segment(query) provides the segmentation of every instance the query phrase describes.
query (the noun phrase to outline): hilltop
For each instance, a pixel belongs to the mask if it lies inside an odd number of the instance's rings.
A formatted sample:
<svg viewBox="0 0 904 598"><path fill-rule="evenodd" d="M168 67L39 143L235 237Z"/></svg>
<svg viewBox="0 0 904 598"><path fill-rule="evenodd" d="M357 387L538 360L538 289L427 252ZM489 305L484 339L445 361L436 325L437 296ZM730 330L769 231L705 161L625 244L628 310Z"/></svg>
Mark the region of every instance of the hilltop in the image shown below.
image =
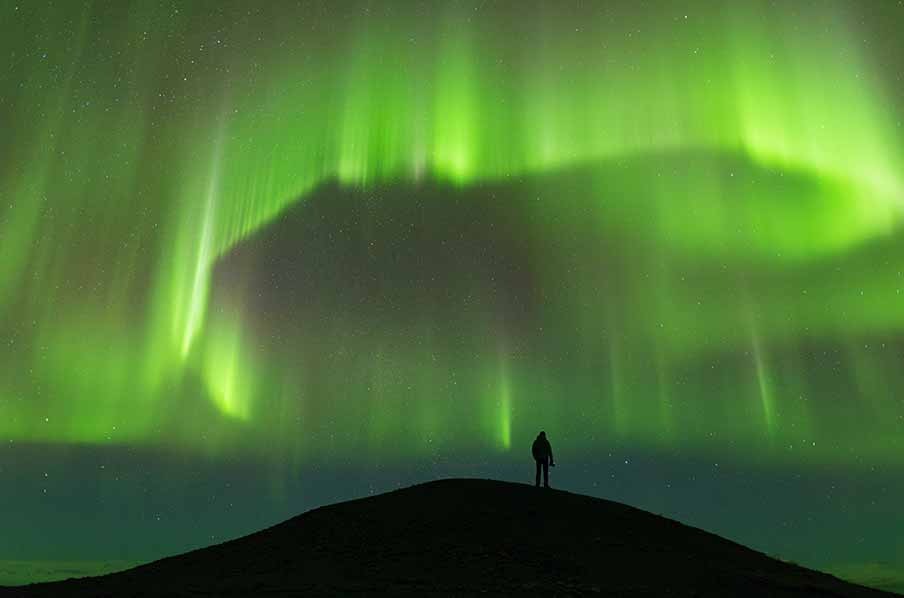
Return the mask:
<svg viewBox="0 0 904 598"><path fill-rule="evenodd" d="M847 583L831 576L777 560L720 537L620 503L557 490L538 489L528 485L477 479L447 479L418 485L387 493L318 508L249 536L105 576L5 589L0 596L265 596L314 595L510 595L515 594L637 596L823 596L877 597L893 595Z"/></svg>

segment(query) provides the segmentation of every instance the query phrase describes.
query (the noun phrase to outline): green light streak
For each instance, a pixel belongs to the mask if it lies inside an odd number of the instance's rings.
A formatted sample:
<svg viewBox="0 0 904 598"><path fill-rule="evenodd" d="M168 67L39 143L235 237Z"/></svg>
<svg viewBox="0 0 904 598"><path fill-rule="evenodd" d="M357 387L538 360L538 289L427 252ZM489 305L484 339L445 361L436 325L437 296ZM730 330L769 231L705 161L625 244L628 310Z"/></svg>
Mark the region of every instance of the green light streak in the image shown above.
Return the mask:
<svg viewBox="0 0 904 598"><path fill-rule="evenodd" d="M755 328L751 325L751 342L756 370L756 375L762 410L766 428L770 434L774 433L775 420L774 409L774 399L770 385L764 354L761 347L759 337Z"/></svg>
<svg viewBox="0 0 904 598"><path fill-rule="evenodd" d="M499 407L499 443L506 450L511 450L511 424L512 406L510 382L507 373L504 369L500 374Z"/></svg>
<svg viewBox="0 0 904 598"><path fill-rule="evenodd" d="M228 416L242 420L248 420L251 415L251 399L254 395L254 384L249 372L254 366L253 356L242 350L244 346L242 332L240 327L241 315L238 310L225 313L224 309L211 323L211 333L207 336L202 368L204 380L218 409Z"/></svg>

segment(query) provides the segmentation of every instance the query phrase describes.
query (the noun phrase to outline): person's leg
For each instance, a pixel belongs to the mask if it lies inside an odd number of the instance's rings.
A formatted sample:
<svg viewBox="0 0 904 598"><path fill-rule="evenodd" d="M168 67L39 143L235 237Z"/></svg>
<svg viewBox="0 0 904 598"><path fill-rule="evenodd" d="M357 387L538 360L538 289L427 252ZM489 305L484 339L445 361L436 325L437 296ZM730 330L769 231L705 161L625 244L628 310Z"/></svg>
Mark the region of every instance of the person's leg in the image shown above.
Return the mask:
<svg viewBox="0 0 904 598"><path fill-rule="evenodd" d="M536 462L536 475L535 486L539 487L540 485L541 467L541 463L538 459Z"/></svg>
<svg viewBox="0 0 904 598"><path fill-rule="evenodd" d="M544 461L543 464L544 487L548 488L549 487L549 483L548 478L549 470L548 461Z"/></svg>

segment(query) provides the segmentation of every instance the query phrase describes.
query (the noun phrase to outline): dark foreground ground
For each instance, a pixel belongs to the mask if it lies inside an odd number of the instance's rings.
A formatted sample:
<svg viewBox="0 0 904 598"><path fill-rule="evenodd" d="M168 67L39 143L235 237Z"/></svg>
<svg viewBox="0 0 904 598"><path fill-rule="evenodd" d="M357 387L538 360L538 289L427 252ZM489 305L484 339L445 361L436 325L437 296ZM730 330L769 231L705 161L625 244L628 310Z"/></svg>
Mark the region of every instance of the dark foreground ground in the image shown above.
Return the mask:
<svg viewBox="0 0 904 598"><path fill-rule="evenodd" d="M334 595L470 595L741 596L891 596L774 559L703 531L618 503L562 491L537 489L528 485L482 480L453 479L423 484L377 496L319 508L247 537L105 576L0 590L0 596L291 596Z"/></svg>

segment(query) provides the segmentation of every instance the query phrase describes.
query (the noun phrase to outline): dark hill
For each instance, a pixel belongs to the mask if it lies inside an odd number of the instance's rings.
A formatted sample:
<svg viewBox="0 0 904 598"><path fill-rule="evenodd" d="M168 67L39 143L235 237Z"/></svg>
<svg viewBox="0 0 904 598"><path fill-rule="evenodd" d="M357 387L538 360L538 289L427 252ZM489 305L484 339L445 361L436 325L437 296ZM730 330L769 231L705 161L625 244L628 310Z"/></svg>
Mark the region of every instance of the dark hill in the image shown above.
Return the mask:
<svg viewBox="0 0 904 598"><path fill-rule="evenodd" d="M837 580L833 577L776 560L712 534L622 504L571 493L497 481L458 479L439 481L316 509L260 532L236 540L106 576L37 585L0 591L0 596L207 596L414 595L509 595L518 594L638 596L892 596Z"/></svg>

